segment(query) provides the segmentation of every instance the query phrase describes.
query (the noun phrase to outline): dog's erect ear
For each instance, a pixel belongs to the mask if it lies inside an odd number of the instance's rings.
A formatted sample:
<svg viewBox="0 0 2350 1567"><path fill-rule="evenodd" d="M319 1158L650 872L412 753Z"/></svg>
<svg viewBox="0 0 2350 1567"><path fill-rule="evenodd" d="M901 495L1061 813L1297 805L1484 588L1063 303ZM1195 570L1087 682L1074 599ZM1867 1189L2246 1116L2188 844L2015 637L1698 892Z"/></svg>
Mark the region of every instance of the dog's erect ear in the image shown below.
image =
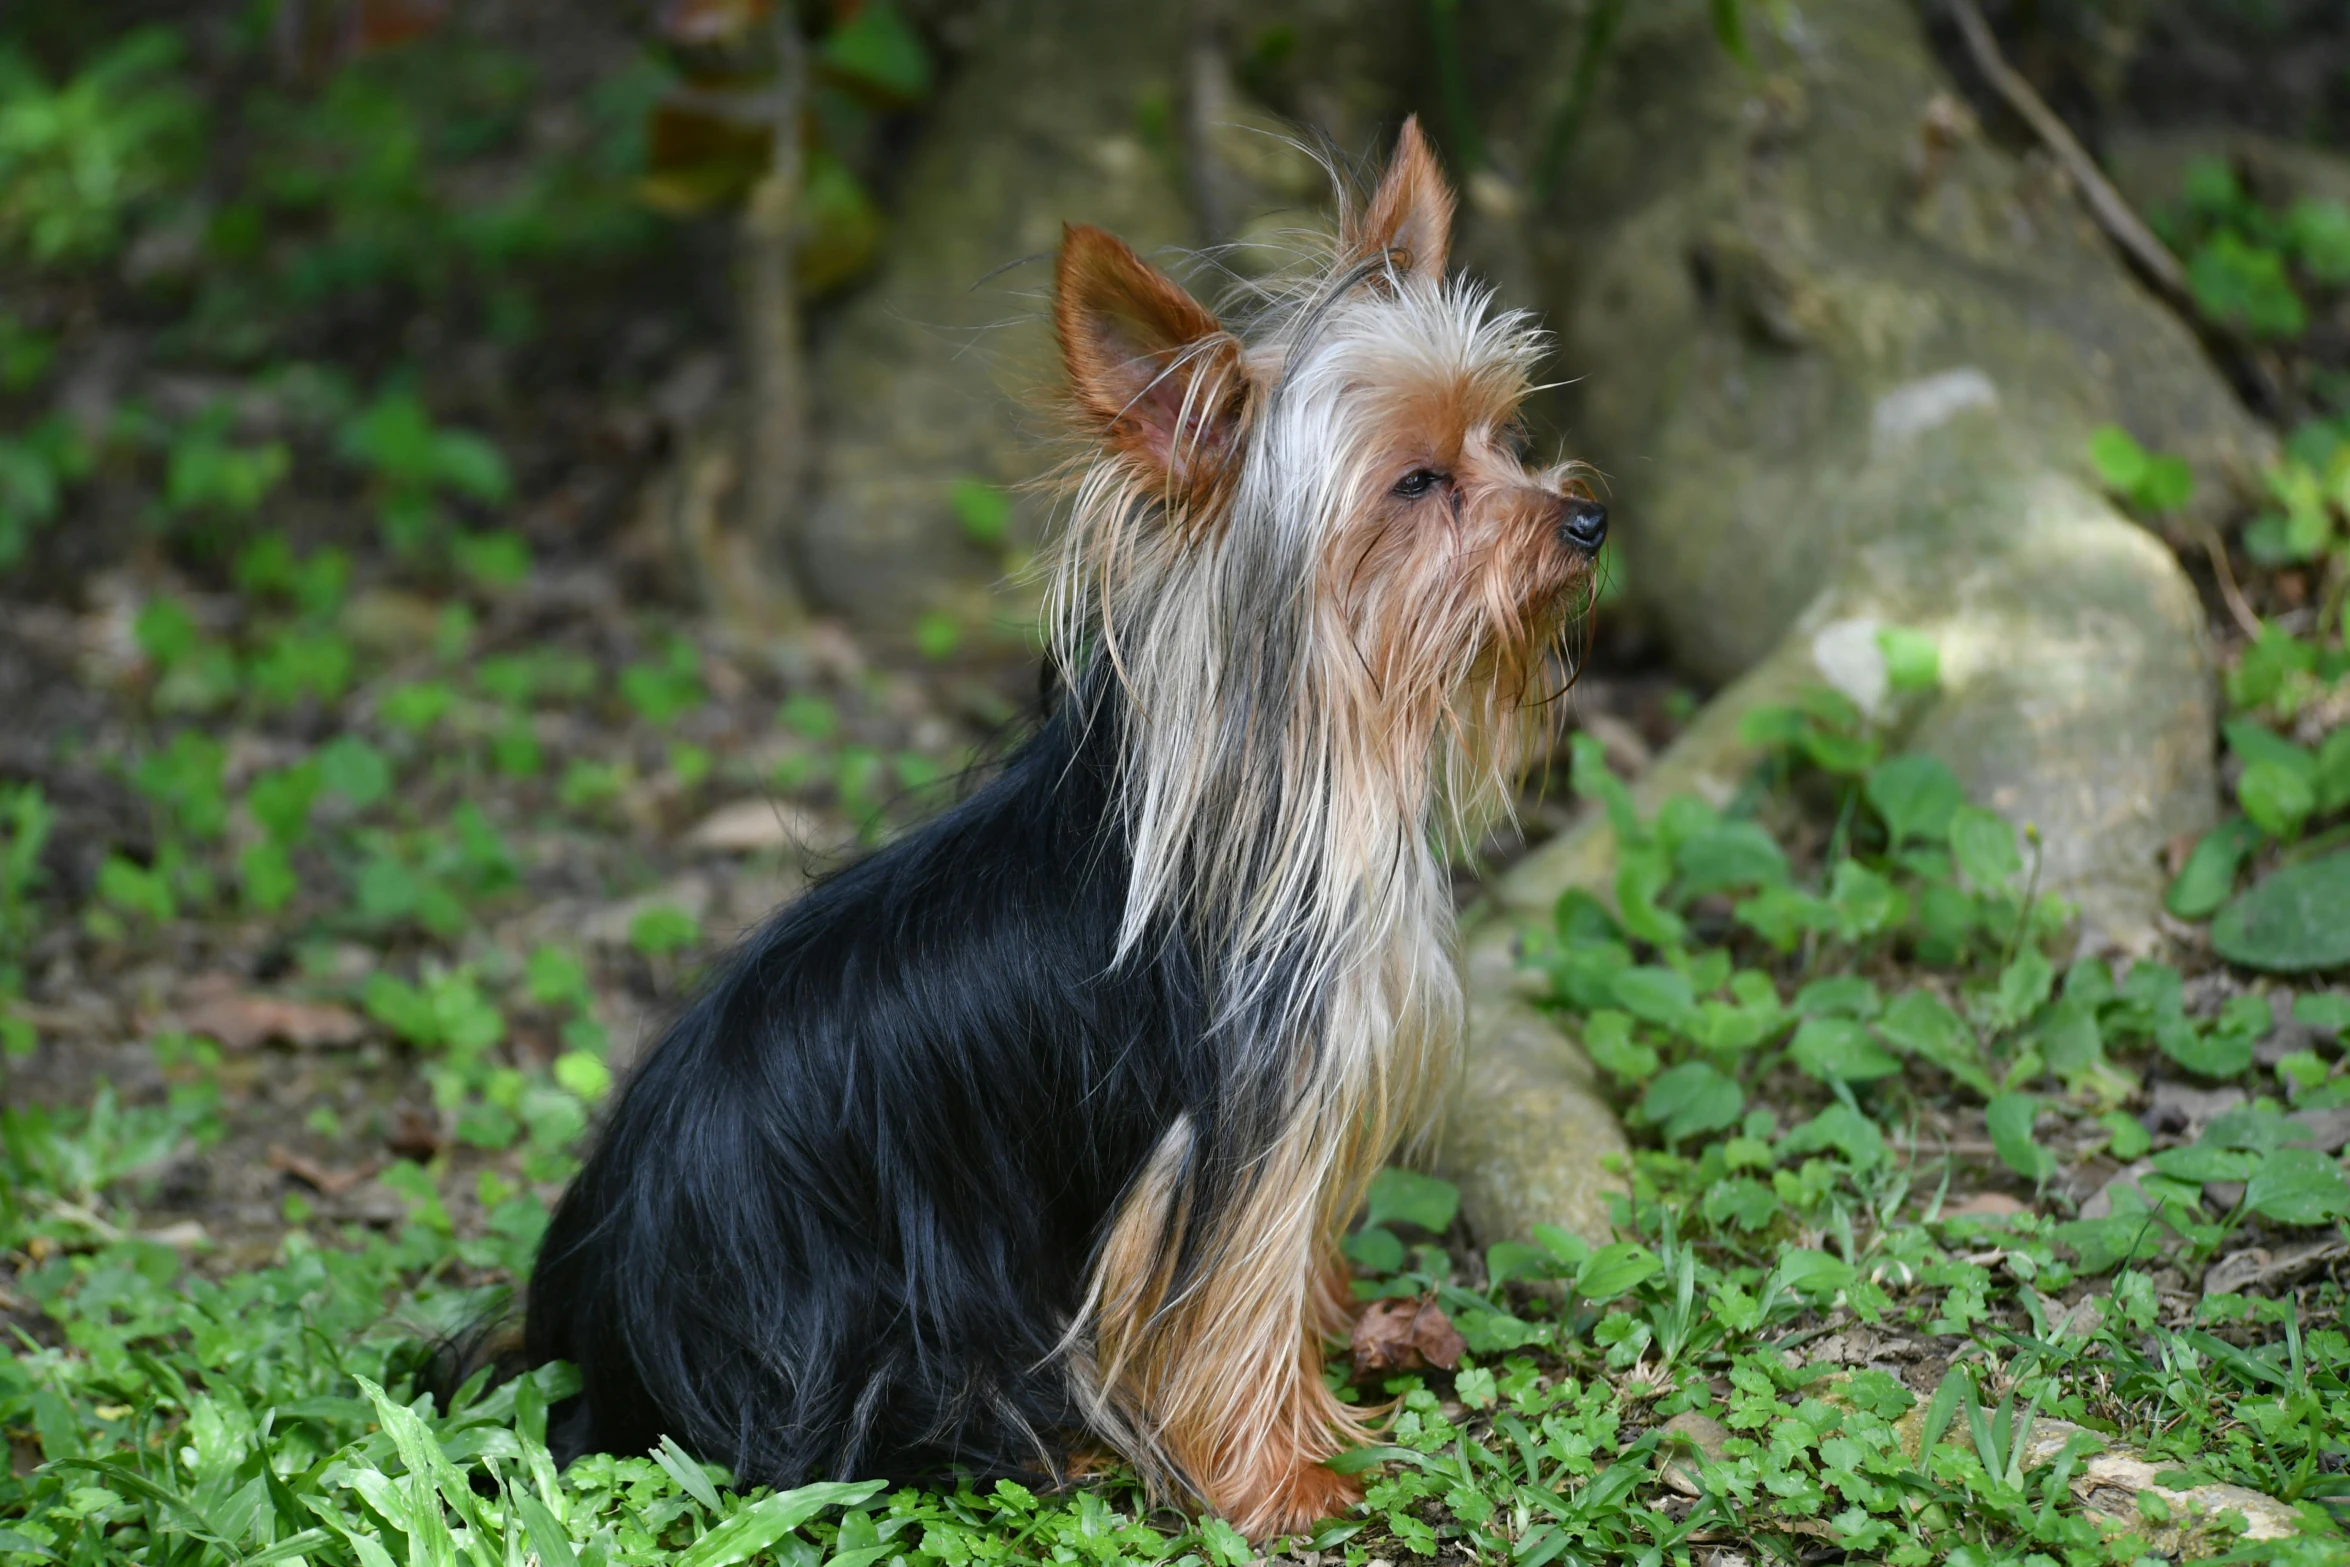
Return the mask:
<svg viewBox="0 0 2350 1567"><path fill-rule="evenodd" d="M1391 255L1398 269L1433 279L1443 276L1456 200L1414 116L1405 120L1385 177L1357 222L1349 225L1344 248L1356 260L1383 253Z"/></svg>
<svg viewBox="0 0 2350 1567"><path fill-rule="evenodd" d="M1183 288L1112 235L1089 225L1067 226L1056 268L1055 328L1079 413L1102 440L1139 463L1176 498L1199 497L1215 487L1236 458L1247 404L1247 384L1238 341Z"/></svg>

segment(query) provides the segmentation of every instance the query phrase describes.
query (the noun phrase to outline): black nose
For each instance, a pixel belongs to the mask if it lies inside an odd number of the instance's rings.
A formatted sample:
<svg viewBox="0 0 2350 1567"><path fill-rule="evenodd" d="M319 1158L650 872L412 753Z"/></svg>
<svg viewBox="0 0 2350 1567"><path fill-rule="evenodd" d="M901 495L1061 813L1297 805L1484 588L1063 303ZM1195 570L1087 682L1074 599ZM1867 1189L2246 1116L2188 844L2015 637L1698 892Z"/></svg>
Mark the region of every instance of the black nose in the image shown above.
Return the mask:
<svg viewBox="0 0 2350 1567"><path fill-rule="evenodd" d="M1562 504L1558 533L1564 542L1584 553L1596 553L1604 544L1607 534L1608 515L1606 509L1595 501L1579 497L1569 497Z"/></svg>

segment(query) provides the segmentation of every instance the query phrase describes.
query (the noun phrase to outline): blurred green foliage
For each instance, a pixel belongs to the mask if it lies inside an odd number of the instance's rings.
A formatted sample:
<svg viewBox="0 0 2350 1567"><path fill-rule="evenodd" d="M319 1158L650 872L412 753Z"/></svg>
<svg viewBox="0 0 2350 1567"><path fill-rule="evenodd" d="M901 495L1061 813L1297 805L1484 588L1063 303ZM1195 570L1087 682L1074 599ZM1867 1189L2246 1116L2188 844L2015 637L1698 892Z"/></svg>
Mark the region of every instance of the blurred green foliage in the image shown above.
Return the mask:
<svg viewBox="0 0 2350 1567"><path fill-rule="evenodd" d="M84 263L106 258L125 240L132 215L161 196L187 171L203 119L197 99L175 74L183 56L176 35L163 28L143 28L125 35L64 82L50 83L26 56L0 40L0 249L13 249L40 264Z"/></svg>
<svg viewBox="0 0 2350 1567"><path fill-rule="evenodd" d="M2225 159L2203 158L2189 168L2179 200L2154 216L2158 232L2185 260L2189 288L2199 308L2214 321L2263 339L2295 338L2306 332L2311 320L2310 299L2350 287L2350 211L2338 202L2306 197L2280 212L2255 201Z"/></svg>

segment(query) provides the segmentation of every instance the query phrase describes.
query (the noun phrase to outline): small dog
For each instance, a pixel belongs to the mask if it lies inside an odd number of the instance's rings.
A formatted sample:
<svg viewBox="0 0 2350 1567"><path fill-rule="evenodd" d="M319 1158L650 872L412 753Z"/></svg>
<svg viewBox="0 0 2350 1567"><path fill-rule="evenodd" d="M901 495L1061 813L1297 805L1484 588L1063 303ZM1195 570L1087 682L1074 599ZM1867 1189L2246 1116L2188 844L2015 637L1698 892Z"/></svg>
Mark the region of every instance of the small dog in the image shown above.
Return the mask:
<svg viewBox="0 0 2350 1567"><path fill-rule="evenodd" d="M1365 1438L1367 1418L1324 1387L1324 1341L1346 1329L1349 1288L1336 1241L1382 1162L1428 1121L1462 1028L1451 895L1438 841L1507 806L1510 781L1606 527L1572 465L1530 472L1517 454L1516 411L1541 344L1529 321L1443 273L1454 199L1414 123L1367 207L1344 215L1333 260L1242 337L1107 232L1071 226L1058 253L1054 321L1082 441L1052 594L1057 690L1040 730L964 804L784 908L748 940L635 1073L547 1232L529 1294L525 1355L575 1363L584 1385L552 1422L557 1453L644 1451L666 1433L751 1485L967 1471L1031 1475L1107 1445L1161 1493L1204 1504L1256 1538L1303 1528L1360 1495L1322 1461Z"/></svg>

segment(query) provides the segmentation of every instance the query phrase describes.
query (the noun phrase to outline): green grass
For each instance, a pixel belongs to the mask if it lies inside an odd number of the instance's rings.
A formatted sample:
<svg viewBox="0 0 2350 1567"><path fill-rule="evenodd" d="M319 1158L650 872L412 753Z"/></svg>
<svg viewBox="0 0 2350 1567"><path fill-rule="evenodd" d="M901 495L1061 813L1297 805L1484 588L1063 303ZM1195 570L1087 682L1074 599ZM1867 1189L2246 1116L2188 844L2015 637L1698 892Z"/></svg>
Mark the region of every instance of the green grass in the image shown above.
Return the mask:
<svg viewBox="0 0 2350 1567"><path fill-rule="evenodd" d="M1556 1230L1466 1253L1444 1182L1391 1174L1350 1243L1362 1294L1435 1300L1467 1343L1458 1367L1380 1379L1348 1396L1395 1403L1382 1445L1349 1459L1369 1480L1367 1505L1311 1542L1350 1563L1460 1555L1493 1561L1691 1560L1695 1547L1734 1538L1787 1561L1825 1541L1872 1560L2134 1562L2167 1521L2099 1522L2067 1484L2097 1447L2126 1445L2165 1470L2165 1485L2240 1484L2298 1507L2304 1536L2250 1554L2327 1561L2343 1553L2330 1506L2350 1498L2350 1354L2337 1287L2182 1304L2178 1276L2255 1238L2275 1247L2340 1232L2350 1192L2333 1160L2290 1146L2285 1110L2343 1103L2340 997L2303 998L2324 1048L2255 1068L2269 1003L2190 1016L2175 971L2050 962L2065 911L2031 895L2027 854L1933 762L1893 757L1849 708L1824 694L1757 721L1781 746L1730 814L1681 799L1646 821L1584 744L1576 777L1625 845L1614 909L1574 894L1527 960L1611 1077L1640 1136L1614 1243L1598 1248ZM0 1561L317 1562L731 1561L1251 1560L1225 1527L1152 1510L1119 1478L1048 1496L1015 1485L888 1493L869 1485L735 1496L676 1451L553 1468L543 1446L545 1407L567 1387L560 1367L437 1412L411 1383L422 1346L490 1303L496 1280L520 1278L545 1217L540 1200L492 1169L478 1171L462 1232L451 1156L388 1174L409 1213L390 1235L312 1226L301 1198L269 1266L215 1277L139 1229L155 1168L223 1127L199 1075L167 1105L8 1112L0 1131L9 1177L0 1226L17 1304L44 1324L0 1368L0 1419L26 1471L0 1483ZM412 1051L469 1145L521 1149L533 1181L559 1181L604 1079L587 967L554 946L499 962L367 977L364 1010ZM1995 1215L1950 1213L1950 1183L2033 1192L2068 1158L2145 1151L2138 1123L2112 1112L2151 1067L2252 1091L2190 1146L2168 1148L2110 1216L2074 1218L2050 1198ZM1856 1326L1923 1349L1943 1367L1928 1385L1804 1357L1801 1346ZM589 1025L551 1072L517 1071L500 1055L510 1011ZM383 799L400 767L351 749L313 764L347 803ZM1939 1159L1917 1127L1974 1113L1993 1157ZM249 786L246 810L284 822L321 795L271 774ZM1833 822L1826 860L1805 866L1772 831ZM675 910L651 910L631 938L668 949ZM170 795L202 823L224 812L180 780ZM217 769L183 744L157 753L200 779ZM2030 1445L2056 1419L2079 1429L2066 1443Z"/></svg>

